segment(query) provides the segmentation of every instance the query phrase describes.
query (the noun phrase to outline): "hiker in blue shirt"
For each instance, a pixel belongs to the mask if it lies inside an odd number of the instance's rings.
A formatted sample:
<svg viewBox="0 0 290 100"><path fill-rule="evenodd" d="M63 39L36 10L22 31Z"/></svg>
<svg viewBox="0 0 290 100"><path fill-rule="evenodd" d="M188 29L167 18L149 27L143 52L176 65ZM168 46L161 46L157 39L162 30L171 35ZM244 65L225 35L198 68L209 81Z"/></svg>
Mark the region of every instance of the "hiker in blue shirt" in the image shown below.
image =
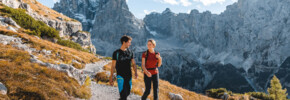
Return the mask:
<svg viewBox="0 0 290 100"><path fill-rule="evenodd" d="M112 59L111 73L110 78L110 85L113 85L112 77L114 72L115 67L116 68L117 74L117 79L118 87L120 95L120 99L118 100L126 100L130 93L130 91L132 87L132 80L131 63L135 73L135 77L137 80L137 70L134 58L134 55L132 51L128 49L131 44L132 38L129 36L124 35L120 40L122 44L121 48L114 51Z"/></svg>

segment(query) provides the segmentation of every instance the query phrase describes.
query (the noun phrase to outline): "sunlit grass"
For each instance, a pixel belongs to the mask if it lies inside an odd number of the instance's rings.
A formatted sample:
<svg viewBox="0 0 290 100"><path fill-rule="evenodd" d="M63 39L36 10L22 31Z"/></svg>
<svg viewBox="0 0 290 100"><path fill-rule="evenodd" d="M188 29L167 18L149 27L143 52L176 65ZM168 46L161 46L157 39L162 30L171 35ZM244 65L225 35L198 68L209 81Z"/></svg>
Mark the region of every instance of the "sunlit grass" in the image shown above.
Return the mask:
<svg viewBox="0 0 290 100"><path fill-rule="evenodd" d="M10 99L49 99L58 100L62 99L67 100L72 96L80 98L89 98L91 94L89 89L85 86L80 86L78 82L74 79L68 76L66 73L57 71L58 70L48 68L35 63L30 63L29 59L31 58L29 53L15 48L11 46L7 45L0 44L0 79L3 84L7 87L8 91L8 95Z"/></svg>
<svg viewBox="0 0 290 100"><path fill-rule="evenodd" d="M43 40L34 36L23 33L18 33L6 30L5 28L1 28L0 26L0 34L8 35L10 36L14 36L22 38L22 41L28 45L32 48L34 48L39 51L43 50L43 49L52 51L51 52L51 55L45 55L38 52L33 52L33 54L40 58L38 58L38 59L44 62L50 62L48 63L58 64L62 63L67 64L71 64L75 66L77 68L81 69L85 67L84 65L89 63L93 63L99 61L99 59L94 55L90 53L81 51L67 47L56 44L46 40ZM72 63L72 60L75 60L79 62L81 64L76 64Z"/></svg>

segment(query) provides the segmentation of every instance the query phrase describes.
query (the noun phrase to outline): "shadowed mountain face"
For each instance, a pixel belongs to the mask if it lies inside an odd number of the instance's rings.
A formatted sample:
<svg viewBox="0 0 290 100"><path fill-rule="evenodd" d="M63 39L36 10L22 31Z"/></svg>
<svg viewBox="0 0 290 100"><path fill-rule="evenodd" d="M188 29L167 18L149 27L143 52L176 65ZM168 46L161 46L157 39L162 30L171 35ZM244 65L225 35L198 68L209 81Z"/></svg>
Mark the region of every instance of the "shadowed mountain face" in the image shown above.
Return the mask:
<svg viewBox="0 0 290 100"><path fill-rule="evenodd" d="M78 20L84 24L84 30L90 31L92 34L92 43L96 46L98 54L107 55L111 56L113 51L121 46L120 40L121 36L126 35L133 37L133 41L132 47L135 47L135 45L140 45L146 43L146 37L150 36L149 32L146 29L143 21L136 18L134 16L129 10L125 0L61 0L60 2L55 4L54 9L70 17L74 18Z"/></svg>
<svg viewBox="0 0 290 100"><path fill-rule="evenodd" d="M84 25L84 29L89 30L92 34L93 42L97 49L97 53L100 53L104 55L111 56L112 52L120 46L119 39L124 34L130 35L134 38L132 47L136 54L136 60L140 64L141 53L146 50L146 39L153 38L157 40L157 49L163 58L163 65L160 69L160 77L173 83L191 90L202 92L206 89L224 87L235 92L260 91L266 91L270 79L275 73L281 80L284 87L289 88L287 77L288 70L280 70L285 69L283 64L287 62L286 58L290 56L290 20L290 6L290 2L286 0L274 1L276 0L240 0L232 5L228 6L226 10L221 15L212 14L209 12L203 12L201 13L196 10L192 10L189 14L182 13L176 14L167 9L161 13L152 13L148 15L142 20L136 19L129 10L125 0L60 0L60 2L55 4L54 9L64 14L79 20L84 24L86 23L81 21L91 20L91 26L87 27ZM76 18L80 14L84 15L83 19ZM94 13L84 13L91 11ZM81 4L88 5L87 7Z"/></svg>

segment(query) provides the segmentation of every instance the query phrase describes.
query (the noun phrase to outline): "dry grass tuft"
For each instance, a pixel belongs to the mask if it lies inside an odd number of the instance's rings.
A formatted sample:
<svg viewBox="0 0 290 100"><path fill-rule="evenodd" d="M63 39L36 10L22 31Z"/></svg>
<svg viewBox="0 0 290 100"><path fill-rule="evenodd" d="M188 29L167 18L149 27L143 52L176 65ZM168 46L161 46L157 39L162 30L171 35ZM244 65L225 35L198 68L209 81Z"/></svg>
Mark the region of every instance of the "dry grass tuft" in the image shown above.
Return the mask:
<svg viewBox="0 0 290 100"><path fill-rule="evenodd" d="M105 73L107 72L100 72L96 74L95 79L97 82L102 81L100 82L105 82L105 83L109 82L109 76Z"/></svg>
<svg viewBox="0 0 290 100"><path fill-rule="evenodd" d="M27 44L31 47L34 48L39 51L43 50L43 49L52 51L51 52L51 55L47 55L41 54L38 52L33 52L33 54L39 57L38 59L44 62L50 62L48 63L58 64L62 63L67 64L71 64L77 68L81 69L85 67L84 65L89 63L93 63L99 61L99 59L94 55L90 53L81 51L67 47L56 44L46 40L43 40L35 36L29 35L25 33L17 33L10 31L9 31L4 28L0 27L0 34L2 34L12 36L16 36L22 38L22 41ZM72 60L76 60L76 61L80 62L80 66L79 64L74 64L73 65Z"/></svg>
<svg viewBox="0 0 290 100"><path fill-rule="evenodd" d="M30 60L30 55L26 52L12 47L12 46L0 44L0 70L0 81L7 87L8 91L8 95L10 99L52 99L54 100L59 99L63 99L67 100L72 96L82 98L87 98L87 95L90 95L90 90L84 87L79 85L75 79L69 77L66 73L45 67L35 63L30 63L29 58Z"/></svg>
<svg viewBox="0 0 290 100"><path fill-rule="evenodd" d="M21 0L24 2L30 5L31 9L32 9L40 15L50 18L50 19L59 20L57 17L60 17L66 21L77 21L74 19L72 19L62 14L61 14L54 10L43 5L37 1L35 0L36 1L32 0Z"/></svg>

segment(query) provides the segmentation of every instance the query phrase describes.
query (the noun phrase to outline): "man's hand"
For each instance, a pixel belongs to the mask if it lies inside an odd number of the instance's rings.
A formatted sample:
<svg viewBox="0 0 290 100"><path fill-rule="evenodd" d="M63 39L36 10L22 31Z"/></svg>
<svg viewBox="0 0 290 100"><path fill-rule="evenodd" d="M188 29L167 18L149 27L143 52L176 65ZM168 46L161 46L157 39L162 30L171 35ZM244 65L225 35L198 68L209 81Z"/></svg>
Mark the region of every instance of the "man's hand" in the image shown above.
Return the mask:
<svg viewBox="0 0 290 100"><path fill-rule="evenodd" d="M109 82L112 87L114 84L113 79L112 81L112 77L111 76Z"/></svg>
<svg viewBox="0 0 290 100"><path fill-rule="evenodd" d="M112 79L115 68L116 62L116 60L112 60L111 71L110 75L109 80L110 85L113 86L114 84Z"/></svg>
<svg viewBox="0 0 290 100"><path fill-rule="evenodd" d="M136 71L135 73L135 79L139 78L138 77L138 75Z"/></svg>

